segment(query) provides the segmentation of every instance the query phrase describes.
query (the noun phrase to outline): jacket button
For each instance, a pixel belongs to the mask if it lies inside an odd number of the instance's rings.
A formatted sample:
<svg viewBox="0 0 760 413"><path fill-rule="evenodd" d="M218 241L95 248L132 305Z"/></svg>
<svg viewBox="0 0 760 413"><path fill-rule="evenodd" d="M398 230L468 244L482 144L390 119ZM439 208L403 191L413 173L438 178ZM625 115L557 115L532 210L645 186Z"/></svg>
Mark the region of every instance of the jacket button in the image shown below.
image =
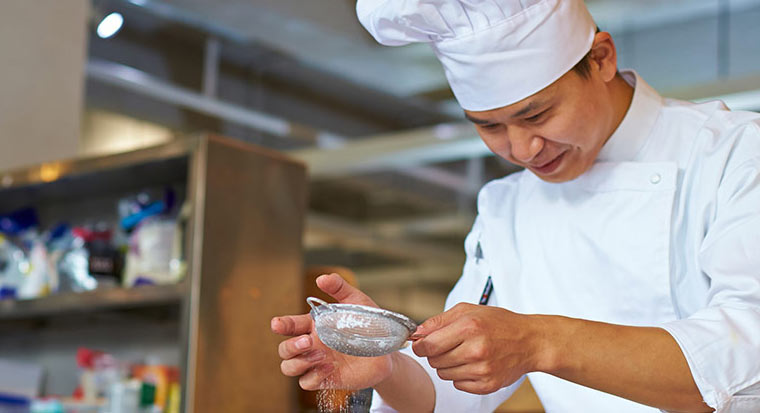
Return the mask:
<svg viewBox="0 0 760 413"><path fill-rule="evenodd" d="M658 184L661 180L661 175L657 173L654 173L650 178L650 182L653 184Z"/></svg>

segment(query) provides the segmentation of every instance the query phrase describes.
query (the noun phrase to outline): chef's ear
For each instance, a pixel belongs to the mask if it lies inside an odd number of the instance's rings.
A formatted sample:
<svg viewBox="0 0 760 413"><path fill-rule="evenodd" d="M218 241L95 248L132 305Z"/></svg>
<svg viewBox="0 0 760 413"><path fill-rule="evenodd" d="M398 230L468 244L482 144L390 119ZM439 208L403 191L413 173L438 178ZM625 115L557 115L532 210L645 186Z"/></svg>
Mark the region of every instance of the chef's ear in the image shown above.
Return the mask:
<svg viewBox="0 0 760 413"><path fill-rule="evenodd" d="M611 35L607 32L598 32L595 36L589 56L591 69L599 73L603 81L608 82L612 80L616 75L618 70L617 65L617 54L615 45Z"/></svg>

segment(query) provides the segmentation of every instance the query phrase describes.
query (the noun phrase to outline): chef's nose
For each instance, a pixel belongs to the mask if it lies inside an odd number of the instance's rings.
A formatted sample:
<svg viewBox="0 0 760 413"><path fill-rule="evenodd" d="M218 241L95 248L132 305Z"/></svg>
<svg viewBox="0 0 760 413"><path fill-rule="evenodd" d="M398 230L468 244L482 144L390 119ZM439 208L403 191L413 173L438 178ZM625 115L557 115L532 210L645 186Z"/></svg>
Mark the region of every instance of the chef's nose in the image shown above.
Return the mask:
<svg viewBox="0 0 760 413"><path fill-rule="evenodd" d="M514 127L509 130L508 134L511 150L511 155L517 160L521 162L528 163L534 159L541 151L544 147L545 143L544 139L533 134L530 130Z"/></svg>

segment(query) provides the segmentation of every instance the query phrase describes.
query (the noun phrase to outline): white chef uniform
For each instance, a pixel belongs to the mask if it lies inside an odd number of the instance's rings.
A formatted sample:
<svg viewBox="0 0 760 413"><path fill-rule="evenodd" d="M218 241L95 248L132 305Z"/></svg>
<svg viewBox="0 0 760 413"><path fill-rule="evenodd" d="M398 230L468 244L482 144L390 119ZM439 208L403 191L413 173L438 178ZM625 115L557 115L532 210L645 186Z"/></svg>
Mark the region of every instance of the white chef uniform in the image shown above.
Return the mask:
<svg viewBox="0 0 760 413"><path fill-rule="evenodd" d="M459 302L477 303L489 275L493 278L494 292L489 303L520 313L553 314L625 325L664 327L681 347L704 401L719 412L760 412L760 171L760 115L749 112L729 112L721 102L697 104L664 99L632 71L622 75L636 90L625 118L603 148L591 169L571 182L546 183L527 170L486 184L478 196L478 216L465 242L467 257L462 276L447 299L446 310ZM658 410L540 373L527 374L547 412L654 412ZM436 412L491 412L513 392L517 384L483 397L456 390L450 382L440 380L424 359L417 358L433 379L436 391ZM393 412L376 394L372 412ZM484 258L476 258L478 243Z"/></svg>

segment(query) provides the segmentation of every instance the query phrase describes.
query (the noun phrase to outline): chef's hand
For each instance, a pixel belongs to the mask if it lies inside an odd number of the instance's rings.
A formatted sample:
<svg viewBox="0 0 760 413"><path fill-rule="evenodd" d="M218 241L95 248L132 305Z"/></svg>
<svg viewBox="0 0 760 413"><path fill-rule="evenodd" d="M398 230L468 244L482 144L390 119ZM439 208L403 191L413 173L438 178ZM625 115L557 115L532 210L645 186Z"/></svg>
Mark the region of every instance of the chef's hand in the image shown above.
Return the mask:
<svg viewBox="0 0 760 413"><path fill-rule="evenodd" d="M532 329L527 316L517 314L501 308L460 303L449 310L425 321L416 331L417 335L426 336L413 344L413 350L418 356L426 357L441 379L452 381L456 389L477 394L489 394L514 383L525 373L533 371L536 353L534 348L537 341L532 339Z"/></svg>
<svg viewBox="0 0 760 413"><path fill-rule="evenodd" d="M292 337L281 342L278 349L281 359L281 370L286 376L299 377L299 385L306 390L334 388L353 390L371 387L388 377L392 369L392 361L390 355L372 358L348 356L330 349L319 340L311 318L309 314L276 317L271 320L271 328L274 333ZM373 300L349 284L337 274L321 275L316 281L318 287L341 303L358 304L377 307Z"/></svg>

